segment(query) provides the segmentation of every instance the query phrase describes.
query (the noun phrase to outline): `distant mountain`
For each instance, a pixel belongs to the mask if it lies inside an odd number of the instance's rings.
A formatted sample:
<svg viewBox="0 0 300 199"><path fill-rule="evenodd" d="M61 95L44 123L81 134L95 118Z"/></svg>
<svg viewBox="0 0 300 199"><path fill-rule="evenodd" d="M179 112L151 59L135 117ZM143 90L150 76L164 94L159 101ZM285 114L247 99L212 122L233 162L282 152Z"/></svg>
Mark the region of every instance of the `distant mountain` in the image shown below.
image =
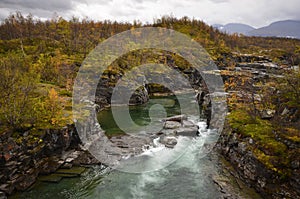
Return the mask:
<svg viewBox="0 0 300 199"><path fill-rule="evenodd" d="M283 37L287 37L296 38L300 39L300 21L292 20L284 20L286 21L281 21L275 22L271 24L268 26L256 29L248 32L247 35L252 36L260 36L267 37L265 36Z"/></svg>
<svg viewBox="0 0 300 199"><path fill-rule="evenodd" d="M253 30L255 30L256 29L248 25L239 23L230 23L225 25L217 24L215 24L212 26L218 29L223 32L230 34L238 33L239 34L245 34Z"/></svg>

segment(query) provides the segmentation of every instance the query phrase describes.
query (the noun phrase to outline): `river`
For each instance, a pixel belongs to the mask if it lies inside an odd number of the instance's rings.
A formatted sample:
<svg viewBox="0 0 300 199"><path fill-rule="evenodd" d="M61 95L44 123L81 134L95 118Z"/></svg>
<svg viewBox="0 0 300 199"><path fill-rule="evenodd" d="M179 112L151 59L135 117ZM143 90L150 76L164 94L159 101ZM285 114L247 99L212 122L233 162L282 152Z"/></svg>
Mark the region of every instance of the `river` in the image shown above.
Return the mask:
<svg viewBox="0 0 300 199"><path fill-rule="evenodd" d="M222 165L222 161L216 153L210 154L203 157L201 150L202 144L210 139L210 131L206 129L205 121L198 116L191 116L191 119L198 123L200 130L200 136L191 141L194 147L190 147L183 155L171 164L164 168L159 170L141 173L129 173L116 170L104 169L99 166L93 166L83 173L81 177L75 178L65 178L58 183L52 183L38 182L31 190L17 194L10 198L37 198L42 199L55 198L86 199L84 198L123 199L131 198L136 199L144 199L160 198L165 199L198 198L209 199L224 198L224 194L232 194L244 198L259 198L254 192L245 188L243 189L229 177L228 173L224 175L224 169ZM147 110L154 104L159 103L165 107L168 116L180 114L180 108L178 102L175 97L164 98L160 97L158 98L153 98L145 105L129 107L131 116L135 122L141 125L149 124L149 115ZM108 136L118 135L123 133L113 121L112 114L109 108L99 113L99 120L102 127L107 133ZM221 183L225 183L228 190L236 193L227 193L218 186L215 179L222 179ZM184 95L183 98L191 102L192 107L195 103L192 95ZM183 144L187 138L179 138L178 145Z"/></svg>

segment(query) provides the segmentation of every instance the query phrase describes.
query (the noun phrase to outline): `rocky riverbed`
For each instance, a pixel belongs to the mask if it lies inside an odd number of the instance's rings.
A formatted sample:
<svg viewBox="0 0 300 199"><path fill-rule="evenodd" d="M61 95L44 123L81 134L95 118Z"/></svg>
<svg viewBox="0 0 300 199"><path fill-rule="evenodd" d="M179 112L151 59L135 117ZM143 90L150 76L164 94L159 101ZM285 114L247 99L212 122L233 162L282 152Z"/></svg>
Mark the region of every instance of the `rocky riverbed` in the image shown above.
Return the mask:
<svg viewBox="0 0 300 199"><path fill-rule="evenodd" d="M113 147L116 147L121 150L116 151L116 149L107 155L112 156L116 156L116 159L121 160L123 156L127 158L127 157L139 155L145 151L152 147L157 147L155 141L156 139L161 144L170 149L174 148L177 143L178 136L184 136L195 137L199 135L197 123L196 125L194 122L188 120L187 116L183 115L178 115L163 119L160 123L163 123L163 128L158 132L148 132L145 134L134 135L130 135L126 134L127 135L114 136L110 138Z"/></svg>

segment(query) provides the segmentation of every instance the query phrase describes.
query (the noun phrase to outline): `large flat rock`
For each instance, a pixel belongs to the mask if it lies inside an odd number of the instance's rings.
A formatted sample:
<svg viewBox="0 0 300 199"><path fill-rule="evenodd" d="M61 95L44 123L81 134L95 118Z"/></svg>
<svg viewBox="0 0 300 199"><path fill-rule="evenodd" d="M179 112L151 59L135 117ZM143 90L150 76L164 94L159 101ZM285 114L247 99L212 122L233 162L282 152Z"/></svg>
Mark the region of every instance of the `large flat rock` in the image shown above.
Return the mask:
<svg viewBox="0 0 300 199"><path fill-rule="evenodd" d="M83 167L74 167L70 169L58 169L56 172L56 173L61 174L71 174L80 176L85 170L85 168Z"/></svg>
<svg viewBox="0 0 300 199"><path fill-rule="evenodd" d="M198 134L198 127L196 126L192 127L182 127L175 130L175 133L178 137L179 135L182 136L197 136Z"/></svg>
<svg viewBox="0 0 300 199"><path fill-rule="evenodd" d="M176 121L166 121L164 124L164 129L176 129L181 127L181 123Z"/></svg>
<svg viewBox="0 0 300 199"><path fill-rule="evenodd" d="M180 122L184 120L187 120L187 116L185 115L178 115L170 117L164 119L164 121L175 121Z"/></svg>

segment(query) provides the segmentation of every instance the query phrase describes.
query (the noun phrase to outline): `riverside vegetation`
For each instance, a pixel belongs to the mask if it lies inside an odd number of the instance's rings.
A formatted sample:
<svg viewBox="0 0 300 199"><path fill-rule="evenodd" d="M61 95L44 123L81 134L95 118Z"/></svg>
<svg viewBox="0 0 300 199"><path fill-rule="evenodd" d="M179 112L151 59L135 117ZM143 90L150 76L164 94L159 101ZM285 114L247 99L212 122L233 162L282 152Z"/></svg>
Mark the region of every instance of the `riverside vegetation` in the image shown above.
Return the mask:
<svg viewBox="0 0 300 199"><path fill-rule="evenodd" d="M299 197L300 184L299 180L300 158L300 74L299 70L300 58L300 41L295 39L277 38L248 37L241 35L226 35L200 21L185 17L178 19L168 16L154 20L153 24L142 25L138 20L133 23L122 23L110 21L95 21L87 19L80 20L74 17L68 21L58 16L46 21L34 19L32 15L24 16L18 12L7 17L0 25L0 77L0 150L1 154L0 191L10 194L15 190L24 190L33 184L38 174L50 173L67 163L62 161L54 166L48 162L68 149L77 149L80 142L72 125L71 112L72 88L76 73L85 57L100 42L113 35L126 30L149 26L170 28L188 35L204 47L221 70L215 72L222 75L228 96L229 112L226 124L218 145L221 152L229 160L239 173L238 177L243 179L266 197L271 198L289 197L294 198ZM106 83L108 89L96 96L96 102L103 108L108 105L113 86L129 66L145 63L160 63L177 66L183 71L189 71L190 64L178 56L167 52L147 50L132 52L115 61L100 79ZM169 91L161 85L147 85L153 93L165 93ZM29 181L24 176L32 176ZM143 103L143 99L134 103ZM56 139L49 138L55 134ZM45 163L38 162L42 158ZM59 145L57 139L62 139ZM21 170L19 165L25 165Z"/></svg>

